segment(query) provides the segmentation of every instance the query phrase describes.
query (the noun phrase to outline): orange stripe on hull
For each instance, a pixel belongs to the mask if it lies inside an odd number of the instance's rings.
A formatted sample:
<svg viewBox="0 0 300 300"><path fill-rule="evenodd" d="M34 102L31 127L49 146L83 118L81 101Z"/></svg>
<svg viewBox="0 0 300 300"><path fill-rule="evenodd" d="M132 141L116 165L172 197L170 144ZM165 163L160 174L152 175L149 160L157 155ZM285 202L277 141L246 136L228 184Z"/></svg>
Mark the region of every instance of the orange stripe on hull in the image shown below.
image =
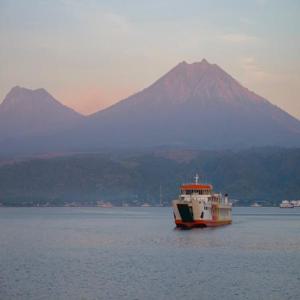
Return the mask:
<svg viewBox="0 0 300 300"><path fill-rule="evenodd" d="M217 221L213 220L198 220L191 222L185 222L181 220L175 220L175 224L179 227L191 228L198 227L213 227L225 225L228 225L232 223L232 221L230 220Z"/></svg>

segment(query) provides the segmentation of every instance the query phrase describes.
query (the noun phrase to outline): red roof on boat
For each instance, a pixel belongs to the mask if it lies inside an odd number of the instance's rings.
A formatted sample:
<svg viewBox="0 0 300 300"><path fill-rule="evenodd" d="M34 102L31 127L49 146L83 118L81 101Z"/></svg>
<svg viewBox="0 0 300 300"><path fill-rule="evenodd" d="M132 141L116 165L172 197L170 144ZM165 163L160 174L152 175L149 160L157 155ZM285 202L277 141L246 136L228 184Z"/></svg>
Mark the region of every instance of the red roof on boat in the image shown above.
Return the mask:
<svg viewBox="0 0 300 300"><path fill-rule="evenodd" d="M195 184L184 184L181 186L181 190L208 190L206 189L211 190L213 189L213 186L210 184L197 184L193 183Z"/></svg>

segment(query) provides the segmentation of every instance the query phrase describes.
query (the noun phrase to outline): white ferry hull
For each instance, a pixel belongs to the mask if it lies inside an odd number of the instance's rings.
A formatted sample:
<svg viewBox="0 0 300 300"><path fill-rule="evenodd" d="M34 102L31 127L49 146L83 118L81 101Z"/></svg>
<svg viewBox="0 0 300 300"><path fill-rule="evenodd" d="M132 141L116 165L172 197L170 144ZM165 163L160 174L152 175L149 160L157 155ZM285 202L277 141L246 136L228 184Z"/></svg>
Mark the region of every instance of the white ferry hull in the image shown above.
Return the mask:
<svg viewBox="0 0 300 300"><path fill-rule="evenodd" d="M178 199L173 201L172 205L173 209L175 222L176 226L181 228L208 227L213 227L225 225L228 225L232 223L232 216L231 218L232 207L226 198L220 197L222 196L218 194L210 195L200 195L194 194L187 197L182 197L182 196ZM212 203L211 198L215 199Z"/></svg>
<svg viewBox="0 0 300 300"><path fill-rule="evenodd" d="M290 204L280 204L280 208L294 208L294 205Z"/></svg>
<svg viewBox="0 0 300 300"><path fill-rule="evenodd" d="M229 202L227 193L224 198L222 195L213 192L213 186L210 184L204 184L198 183L199 176L197 174L195 178L195 183L190 183L181 185L179 198L172 202L174 217L176 226L182 228L207 227L212 227L231 224L232 220L231 214L232 206Z"/></svg>

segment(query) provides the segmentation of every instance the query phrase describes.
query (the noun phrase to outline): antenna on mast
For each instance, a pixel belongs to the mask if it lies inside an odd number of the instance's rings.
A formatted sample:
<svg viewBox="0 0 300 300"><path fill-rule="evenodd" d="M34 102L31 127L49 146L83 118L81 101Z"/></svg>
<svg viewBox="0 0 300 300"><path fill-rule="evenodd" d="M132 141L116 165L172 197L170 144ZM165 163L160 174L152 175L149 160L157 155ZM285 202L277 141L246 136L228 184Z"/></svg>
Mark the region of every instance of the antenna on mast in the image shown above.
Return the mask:
<svg viewBox="0 0 300 300"><path fill-rule="evenodd" d="M160 206L162 206L162 188L160 183Z"/></svg>

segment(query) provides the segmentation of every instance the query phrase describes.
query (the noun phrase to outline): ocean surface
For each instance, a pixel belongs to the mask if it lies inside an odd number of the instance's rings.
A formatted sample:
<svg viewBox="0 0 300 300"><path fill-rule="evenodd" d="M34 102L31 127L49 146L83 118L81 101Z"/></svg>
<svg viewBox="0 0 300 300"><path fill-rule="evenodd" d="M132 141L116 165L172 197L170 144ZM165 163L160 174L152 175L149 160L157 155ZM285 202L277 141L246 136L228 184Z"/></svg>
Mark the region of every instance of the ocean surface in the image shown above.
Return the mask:
<svg viewBox="0 0 300 300"><path fill-rule="evenodd" d="M175 230L171 208L10 208L0 207L0 299L123 299L296 299L300 299L300 208L289 209L269 208L233 208L233 225L211 229Z"/></svg>

